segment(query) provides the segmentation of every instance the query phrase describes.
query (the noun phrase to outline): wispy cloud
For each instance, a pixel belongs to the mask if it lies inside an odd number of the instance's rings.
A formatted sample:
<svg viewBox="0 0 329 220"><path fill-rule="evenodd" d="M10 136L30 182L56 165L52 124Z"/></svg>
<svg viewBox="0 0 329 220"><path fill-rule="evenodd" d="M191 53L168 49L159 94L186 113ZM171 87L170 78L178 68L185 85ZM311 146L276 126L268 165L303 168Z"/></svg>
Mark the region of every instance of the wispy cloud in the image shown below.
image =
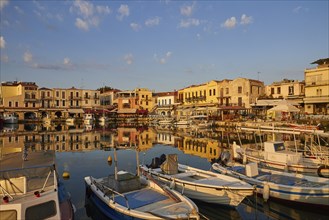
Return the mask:
<svg viewBox="0 0 329 220"><path fill-rule="evenodd" d="M130 26L134 31L139 31L141 29L141 25L137 23L131 23Z"/></svg>
<svg viewBox="0 0 329 220"><path fill-rule="evenodd" d="M116 11L119 13L117 17L117 19L122 20L123 20L124 17L128 17L130 14L130 10L128 6L129 5L120 5L119 9Z"/></svg>
<svg viewBox="0 0 329 220"><path fill-rule="evenodd" d="M134 59L133 55L130 53L123 56L125 57L123 58L126 63L126 64L131 65L133 63Z"/></svg>
<svg viewBox="0 0 329 220"><path fill-rule="evenodd" d="M235 28L238 24L243 25L249 25L249 24L253 23L253 18L252 16L248 16L245 14L243 14L242 13L240 22L238 22L237 18L233 16L234 17L228 18L223 24L222 22L221 27L228 29L231 29Z"/></svg>
<svg viewBox="0 0 329 220"><path fill-rule="evenodd" d="M195 2L191 5L186 5L181 7L180 10L181 15L186 16L191 16L193 14L195 7Z"/></svg>
<svg viewBox="0 0 329 220"><path fill-rule="evenodd" d="M237 21L235 17L232 17L228 19L223 23L222 24L221 26L225 28L230 29L235 28L236 24L237 26Z"/></svg>
<svg viewBox="0 0 329 220"><path fill-rule="evenodd" d="M9 4L9 0L0 0L0 10L2 10L5 6Z"/></svg>
<svg viewBox="0 0 329 220"><path fill-rule="evenodd" d="M16 6L14 7L16 11L20 14L24 14L24 12L20 7Z"/></svg>
<svg viewBox="0 0 329 220"><path fill-rule="evenodd" d="M27 51L23 54L23 59L25 63L29 63L32 62L33 58L33 56L31 52Z"/></svg>
<svg viewBox="0 0 329 220"><path fill-rule="evenodd" d="M90 2L82 0L75 0L70 8L70 12L72 13L76 13L79 17L76 18L75 26L80 29L86 31L90 30L91 27L98 27L102 16L107 15L111 13L111 10L108 6L96 5Z"/></svg>
<svg viewBox="0 0 329 220"><path fill-rule="evenodd" d="M241 17L241 19L240 24L245 25L251 24L253 22L253 18L250 16L245 15L247 14L243 14Z"/></svg>
<svg viewBox="0 0 329 220"><path fill-rule="evenodd" d="M300 6L295 7L293 10L292 9L293 13L297 13L295 14L303 12L308 12L309 10L310 9Z"/></svg>
<svg viewBox="0 0 329 220"><path fill-rule="evenodd" d="M0 48L5 48L6 42L3 36L0 36Z"/></svg>
<svg viewBox="0 0 329 220"><path fill-rule="evenodd" d="M171 56L172 56L172 52L168 51L164 56L159 58L156 53L155 55L154 53L154 58L158 63L162 64L166 64Z"/></svg>
<svg viewBox="0 0 329 220"><path fill-rule="evenodd" d="M156 18L152 18L145 21L145 26L149 27L156 26L160 24L160 18L158 17L154 17Z"/></svg>
<svg viewBox="0 0 329 220"><path fill-rule="evenodd" d="M181 21L179 25L180 28L188 28L192 26L199 26L201 23L199 19L192 18L188 18L190 19L182 20Z"/></svg>

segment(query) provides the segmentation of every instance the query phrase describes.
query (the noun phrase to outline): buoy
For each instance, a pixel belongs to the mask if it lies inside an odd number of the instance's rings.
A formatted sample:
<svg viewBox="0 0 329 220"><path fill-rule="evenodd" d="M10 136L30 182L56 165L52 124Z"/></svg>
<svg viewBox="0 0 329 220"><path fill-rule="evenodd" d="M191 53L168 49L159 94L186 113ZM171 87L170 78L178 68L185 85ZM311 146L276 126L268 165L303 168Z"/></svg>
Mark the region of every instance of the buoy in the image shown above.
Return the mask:
<svg viewBox="0 0 329 220"><path fill-rule="evenodd" d="M70 173L66 171L64 171L62 176L64 180L65 179L69 179L70 177Z"/></svg>
<svg viewBox="0 0 329 220"><path fill-rule="evenodd" d="M108 162L111 163L112 163L112 157L110 155L108 158Z"/></svg>
<svg viewBox="0 0 329 220"><path fill-rule="evenodd" d="M269 198L270 192L270 187L268 183L269 182L264 182L263 185L263 198L266 203Z"/></svg>

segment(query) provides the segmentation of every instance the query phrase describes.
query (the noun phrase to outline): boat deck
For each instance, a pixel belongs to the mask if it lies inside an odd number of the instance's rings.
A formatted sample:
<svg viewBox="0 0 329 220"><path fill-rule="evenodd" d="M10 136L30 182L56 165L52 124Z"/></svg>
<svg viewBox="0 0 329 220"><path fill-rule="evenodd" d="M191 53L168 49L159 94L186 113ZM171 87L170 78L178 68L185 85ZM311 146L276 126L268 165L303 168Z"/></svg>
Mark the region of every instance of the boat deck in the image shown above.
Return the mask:
<svg viewBox="0 0 329 220"><path fill-rule="evenodd" d="M253 177L254 178L261 181L266 181L289 186L304 187L322 187L327 185L327 183L312 182L304 178L297 177L284 175L269 173L271 172L266 172L259 170L259 174L258 175ZM232 169L232 170L243 175L246 175L245 168L242 166L237 166Z"/></svg>

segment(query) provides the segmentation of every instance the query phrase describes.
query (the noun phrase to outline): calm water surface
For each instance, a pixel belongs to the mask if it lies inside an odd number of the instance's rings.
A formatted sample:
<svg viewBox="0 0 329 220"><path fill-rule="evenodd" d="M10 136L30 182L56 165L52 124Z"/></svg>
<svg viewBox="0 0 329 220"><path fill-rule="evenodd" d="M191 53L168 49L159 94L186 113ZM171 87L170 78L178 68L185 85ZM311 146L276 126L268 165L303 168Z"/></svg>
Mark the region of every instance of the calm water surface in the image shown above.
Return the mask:
<svg viewBox="0 0 329 220"><path fill-rule="evenodd" d="M165 130L149 128L138 129L134 128L106 128L97 128L80 125L72 128L65 125L58 125L50 127L43 127L39 125L26 125L20 124L13 127L4 128L0 133L0 141L4 149L20 149L25 148L29 151L40 150L56 150L57 167L60 177L64 171L70 171L70 179L63 180L67 189L71 194L73 202L76 208L75 219L104 219L97 209L91 205L86 206L84 177L90 175L97 178L106 176L114 173L114 164L108 165L108 156L114 157L114 149L104 150L107 145L115 146L122 144L136 143L141 151L138 152L140 164L150 164L153 158L165 154L174 153L178 155L179 163L189 165L206 170L211 168L210 158L218 157L223 149L232 143L234 136L225 140L222 131L206 131L201 135L184 130L180 131ZM318 213L316 208L295 207L273 202L263 203L261 197L246 198L237 208L229 208L218 205L196 202L204 219L230 219L234 220L245 219L311 219L329 219L329 214ZM117 150L118 170L126 170L135 173L137 168L136 150Z"/></svg>
<svg viewBox="0 0 329 220"><path fill-rule="evenodd" d="M102 177L114 173L114 163L111 165L108 164L107 160L110 155L114 159L114 151L94 150L96 151L72 152L63 152L57 153L57 167L60 174L64 171L69 171L71 175L69 180L64 180L67 190L71 193L73 202L76 208L76 219L104 219L94 206L90 206L86 207L85 197L84 192L85 192L84 177L90 175L96 177ZM328 215L310 211L287 206L286 205L272 202L265 204L261 203L262 199L260 198L248 198L235 209L232 209L218 205L208 204L200 202L196 202L202 215L209 219L298 219L328 219ZM149 164L153 158L162 154L174 153L178 154L179 162L185 164L197 167L202 169L209 170L211 165L207 160L196 156L185 154L174 147L156 144L150 150L143 152L138 152L140 163ZM117 150L118 162L118 170L126 170L132 172L136 172L136 152L133 150Z"/></svg>

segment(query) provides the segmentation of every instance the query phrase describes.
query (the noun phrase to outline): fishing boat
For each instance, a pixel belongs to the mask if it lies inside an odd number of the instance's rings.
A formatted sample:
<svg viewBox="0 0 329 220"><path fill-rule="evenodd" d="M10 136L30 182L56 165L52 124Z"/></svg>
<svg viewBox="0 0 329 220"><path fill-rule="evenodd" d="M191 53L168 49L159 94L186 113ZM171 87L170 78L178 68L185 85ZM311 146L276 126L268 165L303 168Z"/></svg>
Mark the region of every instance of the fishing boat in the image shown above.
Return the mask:
<svg viewBox="0 0 329 220"><path fill-rule="evenodd" d="M66 119L66 124L70 126L73 126L75 122L75 118L71 117Z"/></svg>
<svg viewBox="0 0 329 220"><path fill-rule="evenodd" d="M0 169L0 193L2 197L2 201L0 203L0 213L1 219L54 219L69 220L74 218L74 207L71 202L69 193L65 189L63 184L58 177L55 165L55 152L53 151L31 152L23 151L2 156Z"/></svg>
<svg viewBox="0 0 329 220"><path fill-rule="evenodd" d="M281 200L291 203L304 204L308 206L312 205L322 209L328 209L329 205L329 179L313 176L309 176L296 173L289 173L282 171L259 168L256 163L249 163L245 165L241 165L233 164L228 166L224 166L219 163L213 163L212 168L216 171L223 174L243 180L252 185L256 186L257 193L264 196L263 197L266 202L268 199Z"/></svg>
<svg viewBox="0 0 329 220"><path fill-rule="evenodd" d="M85 177L84 179L86 186L86 198L90 201L100 210L102 214L111 219L145 219L149 220L170 219L191 219L195 220L199 219L198 208L190 199L166 186L162 185L151 177L142 176L138 174L136 175L126 171L117 171L115 167L115 173L106 177L96 178L89 176Z"/></svg>
<svg viewBox="0 0 329 220"><path fill-rule="evenodd" d="M94 122L94 115L89 113L85 113L87 114L84 114L84 118L83 121L84 119L84 124L89 125L93 124Z"/></svg>
<svg viewBox="0 0 329 220"><path fill-rule="evenodd" d="M192 199L204 201L204 202L230 206L235 207L239 205L245 197L253 194L254 188L249 184L235 178L220 174L192 167L178 163L177 154L169 154L159 168L152 166L141 165L141 169L148 175L151 175L155 179L165 183L167 185Z"/></svg>
<svg viewBox="0 0 329 220"><path fill-rule="evenodd" d="M235 159L258 163L263 167L273 168L287 171L304 173L315 174L321 177L329 177L328 174L329 165L328 164L328 157L314 158L304 156L303 153L289 150L287 150L282 141L265 141L264 144L264 151L257 151L250 149L243 149L238 145L234 141L232 149L235 155Z"/></svg>
<svg viewBox="0 0 329 220"><path fill-rule="evenodd" d="M285 128L278 128L262 126L259 128L239 128L244 131L261 132L272 133L273 137L277 134L289 134L294 135L295 143L293 147L289 145L291 149L288 149L285 145L284 141L272 139L273 140L260 143L260 149L246 148L242 148L234 142L232 147L234 160L243 160L245 164L247 162L257 162L260 166L294 172L298 172L308 174L316 174L321 177L329 177L329 152L318 143L316 144L319 146L313 146L310 148L305 144L304 148L309 150L302 152L298 149L295 136L301 134L301 132L305 132L309 135L314 135L318 138L322 135L323 131L292 130Z"/></svg>

